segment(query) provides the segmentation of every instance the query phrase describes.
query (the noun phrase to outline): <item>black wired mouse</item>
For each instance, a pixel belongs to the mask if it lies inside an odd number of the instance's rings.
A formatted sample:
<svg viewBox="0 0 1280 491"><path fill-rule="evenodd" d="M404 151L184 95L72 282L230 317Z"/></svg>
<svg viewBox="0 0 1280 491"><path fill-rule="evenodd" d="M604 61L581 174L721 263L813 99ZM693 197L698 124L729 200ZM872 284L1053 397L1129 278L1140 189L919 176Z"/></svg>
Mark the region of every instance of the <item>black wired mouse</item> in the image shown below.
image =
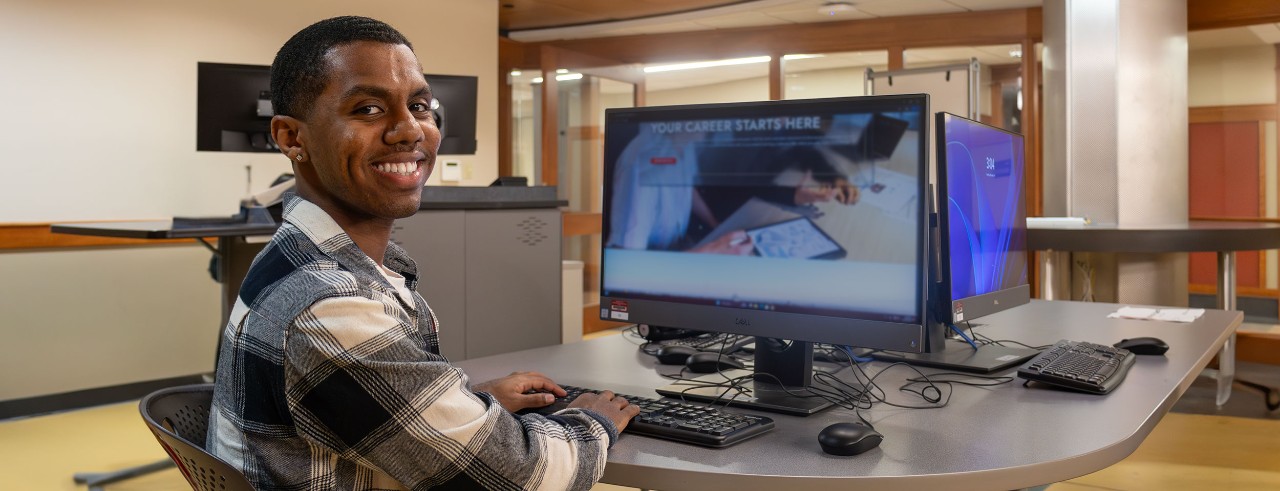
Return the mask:
<svg viewBox="0 0 1280 491"><path fill-rule="evenodd" d="M1166 353L1169 347L1163 340L1153 337L1136 337L1138 338L1124 339L1114 345L1114 347L1120 348L1128 350L1136 355L1162 355Z"/></svg>
<svg viewBox="0 0 1280 491"><path fill-rule="evenodd" d="M883 435L865 425L855 423L843 422L830 425L819 432L818 442L824 452L831 455L848 456L857 455L877 447L883 441Z"/></svg>
<svg viewBox="0 0 1280 491"><path fill-rule="evenodd" d="M731 357L717 353L707 352L697 352L689 357L686 363L688 370L695 373L712 373L725 370L736 369L742 369L746 366L740 361Z"/></svg>
<svg viewBox="0 0 1280 491"><path fill-rule="evenodd" d="M699 352L697 349L688 346L672 345L664 345L657 348L654 353L659 363L666 365L681 365L686 364L690 356Z"/></svg>

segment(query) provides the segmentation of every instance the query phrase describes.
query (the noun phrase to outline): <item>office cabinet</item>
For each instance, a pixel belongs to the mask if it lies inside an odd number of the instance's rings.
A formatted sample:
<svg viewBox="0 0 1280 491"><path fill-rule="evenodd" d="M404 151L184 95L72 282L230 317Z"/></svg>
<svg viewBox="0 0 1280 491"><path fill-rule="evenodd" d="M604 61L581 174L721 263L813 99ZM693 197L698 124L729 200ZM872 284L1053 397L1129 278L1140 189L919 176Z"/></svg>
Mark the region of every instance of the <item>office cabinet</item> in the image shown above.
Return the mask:
<svg viewBox="0 0 1280 491"><path fill-rule="evenodd" d="M391 239L405 249L418 264L420 275L418 290L435 311L441 325L440 340L442 353L451 360L460 360L556 344L561 340L561 201L555 200L555 187L474 188L452 187L429 187L423 196L422 209L414 216L396 221Z"/></svg>

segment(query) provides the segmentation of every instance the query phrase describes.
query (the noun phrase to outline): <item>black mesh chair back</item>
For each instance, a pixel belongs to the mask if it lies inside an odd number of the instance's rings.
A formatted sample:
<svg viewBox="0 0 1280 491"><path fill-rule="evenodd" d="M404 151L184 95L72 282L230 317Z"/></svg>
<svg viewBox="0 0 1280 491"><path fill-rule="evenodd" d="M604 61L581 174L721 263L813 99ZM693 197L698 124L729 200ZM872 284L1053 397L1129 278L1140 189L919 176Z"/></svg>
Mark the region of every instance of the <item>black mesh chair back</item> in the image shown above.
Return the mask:
<svg viewBox="0 0 1280 491"><path fill-rule="evenodd" d="M253 491L252 486L239 470L208 453L205 446L213 389L213 384L199 384L162 389L145 396L140 403L140 412L148 426L195 491Z"/></svg>

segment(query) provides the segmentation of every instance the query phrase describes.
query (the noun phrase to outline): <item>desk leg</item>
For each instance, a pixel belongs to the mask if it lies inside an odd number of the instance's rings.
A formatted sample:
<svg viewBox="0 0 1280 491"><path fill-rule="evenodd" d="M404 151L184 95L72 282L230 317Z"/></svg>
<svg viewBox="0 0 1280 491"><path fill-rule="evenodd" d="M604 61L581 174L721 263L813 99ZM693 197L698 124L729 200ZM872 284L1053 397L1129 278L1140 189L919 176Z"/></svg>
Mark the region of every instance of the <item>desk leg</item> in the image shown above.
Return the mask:
<svg viewBox="0 0 1280 491"><path fill-rule="evenodd" d="M1234 251L1218 251L1218 280L1217 305L1220 310L1236 310L1236 260ZM1236 339L1236 335L1233 331L1224 344L1219 354L1219 367L1217 371L1217 394L1216 403L1220 408L1230 399L1235 370L1235 362L1234 358Z"/></svg>
<svg viewBox="0 0 1280 491"><path fill-rule="evenodd" d="M1040 298L1047 300L1058 300L1059 296L1056 288L1057 278L1056 266L1061 254L1066 254L1053 250L1044 250L1039 252L1040 278ZM1070 273L1069 267L1066 274Z"/></svg>
<svg viewBox="0 0 1280 491"><path fill-rule="evenodd" d="M220 257L219 265L222 282L222 301L221 320L218 327L219 331L218 344L215 350L215 370L217 355L222 344L222 337L231 311L234 307L241 285L254 258L265 247L265 243L249 243L244 236L230 236L218 238L217 251Z"/></svg>

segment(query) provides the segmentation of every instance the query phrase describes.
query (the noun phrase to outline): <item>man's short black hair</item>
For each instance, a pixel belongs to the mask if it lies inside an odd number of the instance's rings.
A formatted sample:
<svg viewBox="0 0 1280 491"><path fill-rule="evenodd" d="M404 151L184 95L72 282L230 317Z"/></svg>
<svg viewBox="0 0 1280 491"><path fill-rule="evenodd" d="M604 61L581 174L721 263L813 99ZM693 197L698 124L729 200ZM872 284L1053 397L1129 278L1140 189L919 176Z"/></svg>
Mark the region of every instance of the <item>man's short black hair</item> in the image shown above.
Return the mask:
<svg viewBox="0 0 1280 491"><path fill-rule="evenodd" d="M328 80L325 56L332 48L357 41L371 41L389 44L405 45L412 50L412 45L401 33L386 23L371 18L355 16L341 16L320 21L303 29L291 37L279 50L272 64L270 80L271 100L275 114L305 119L311 107L312 102L324 88Z"/></svg>

